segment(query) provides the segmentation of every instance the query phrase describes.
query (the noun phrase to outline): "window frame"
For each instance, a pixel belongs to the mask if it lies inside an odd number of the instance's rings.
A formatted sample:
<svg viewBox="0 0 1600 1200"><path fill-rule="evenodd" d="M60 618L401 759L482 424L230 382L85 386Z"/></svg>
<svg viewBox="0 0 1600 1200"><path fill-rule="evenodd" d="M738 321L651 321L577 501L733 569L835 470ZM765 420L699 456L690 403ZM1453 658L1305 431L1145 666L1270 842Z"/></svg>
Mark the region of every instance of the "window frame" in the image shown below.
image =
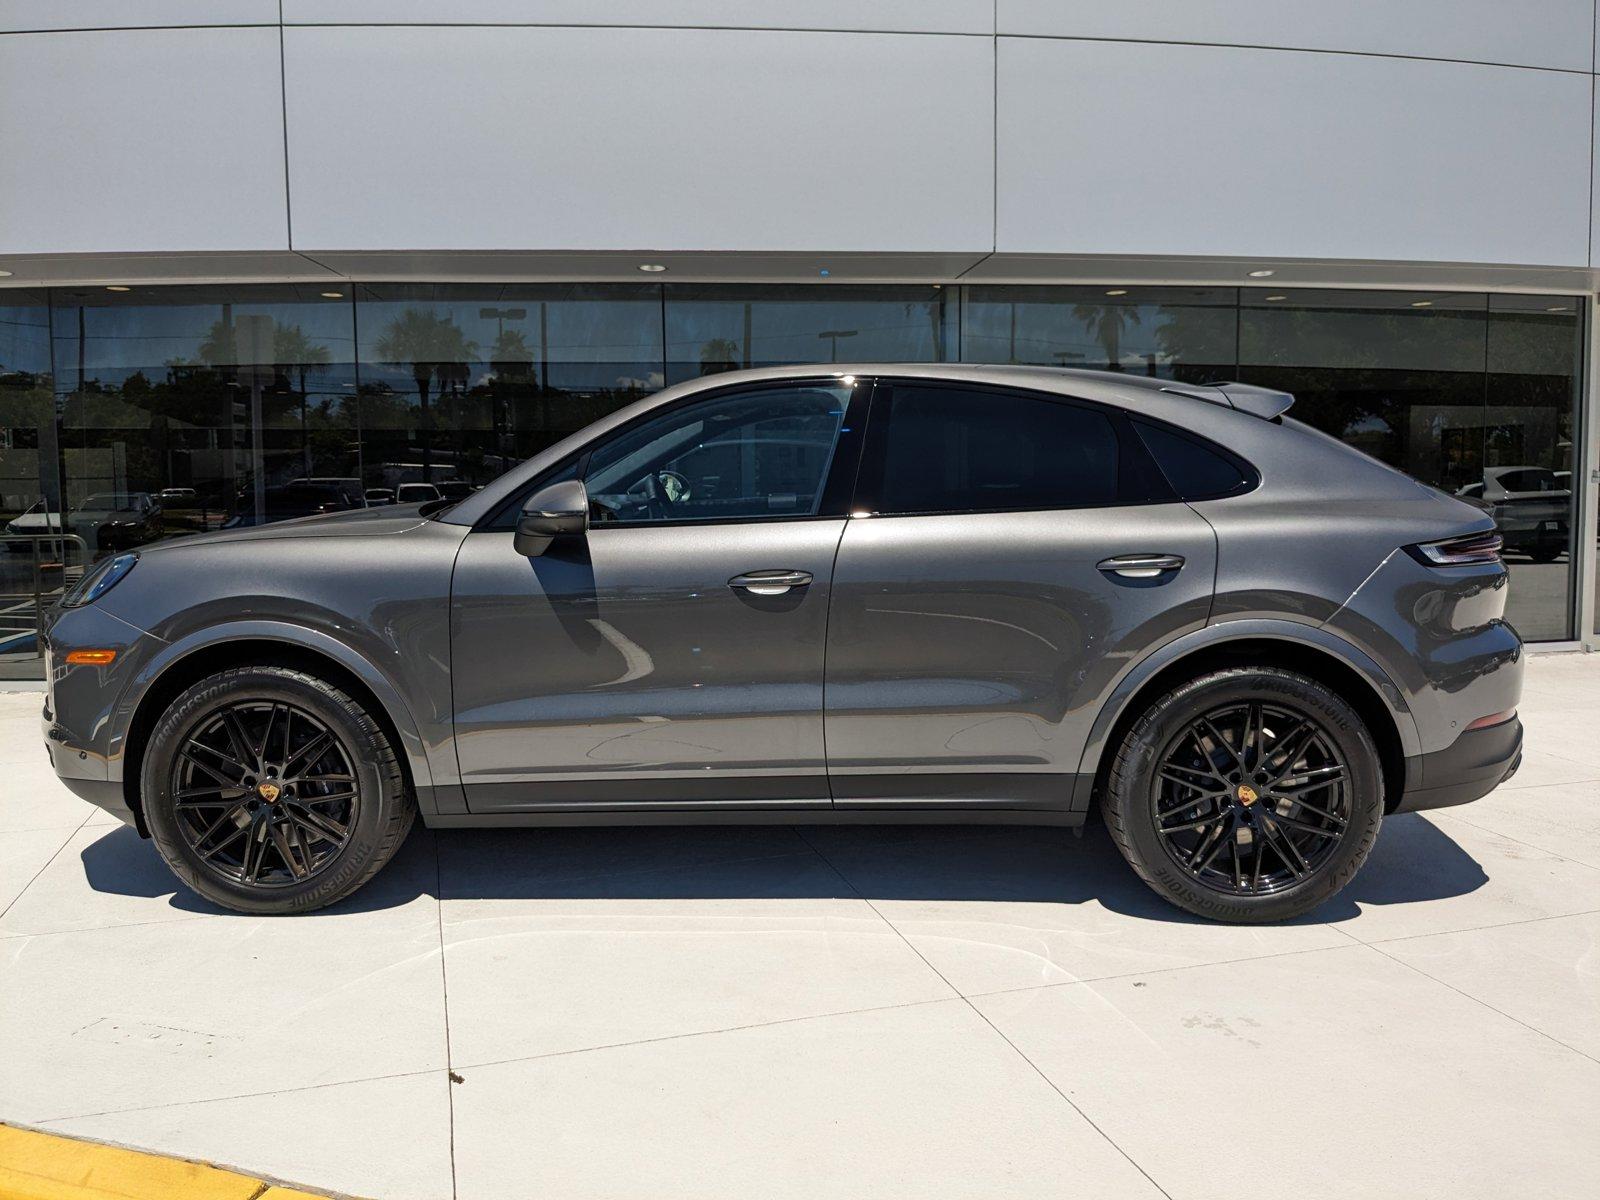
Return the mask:
<svg viewBox="0 0 1600 1200"><path fill-rule="evenodd" d="M843 374L809 374L780 379L705 388L642 413L637 418L598 437L523 485L473 527L473 532L512 532L522 507L533 493L548 484L572 478L584 479L593 453L616 439L626 437L645 424L696 404L762 391L782 391L806 386L849 387L840 431L816 513L684 519L679 520L607 522L590 527L590 532L609 529L673 529L839 519L848 516L859 470L874 382L871 378L855 375L853 384L846 384Z"/></svg>
<svg viewBox="0 0 1600 1200"><path fill-rule="evenodd" d="M1087 400L1074 395L1006 385L950 379L879 376L873 389L852 511L880 519L959 515L975 516L1033 512L1062 512L1184 503L1133 426L1126 411L1116 406ZM880 507L887 456L888 412L896 388L980 393L1052 403L1093 413L1106 419L1116 435L1120 455L1131 453L1140 462L1152 487L1166 493L1143 499L1118 498L1110 501L1046 506L1028 505L994 508L962 508L909 512L884 512Z"/></svg>

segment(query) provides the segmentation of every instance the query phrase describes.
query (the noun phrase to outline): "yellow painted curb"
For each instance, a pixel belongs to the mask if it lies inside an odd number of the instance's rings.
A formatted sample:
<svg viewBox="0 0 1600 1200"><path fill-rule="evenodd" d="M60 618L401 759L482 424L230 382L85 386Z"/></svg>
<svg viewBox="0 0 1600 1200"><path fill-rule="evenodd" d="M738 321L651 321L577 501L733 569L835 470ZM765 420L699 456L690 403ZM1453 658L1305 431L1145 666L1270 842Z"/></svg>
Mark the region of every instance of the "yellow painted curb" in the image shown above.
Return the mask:
<svg viewBox="0 0 1600 1200"><path fill-rule="evenodd" d="M0 1200L324 1200L318 1195L275 1185L261 1179L201 1163L70 1138L0 1123Z"/></svg>

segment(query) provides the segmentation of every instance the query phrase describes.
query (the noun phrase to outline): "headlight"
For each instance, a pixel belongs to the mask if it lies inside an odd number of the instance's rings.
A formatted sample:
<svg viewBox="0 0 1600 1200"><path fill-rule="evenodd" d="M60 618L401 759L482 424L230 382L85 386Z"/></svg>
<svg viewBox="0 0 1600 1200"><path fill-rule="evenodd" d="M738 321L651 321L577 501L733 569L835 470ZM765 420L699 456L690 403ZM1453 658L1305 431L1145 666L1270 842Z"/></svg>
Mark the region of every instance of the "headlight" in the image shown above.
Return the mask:
<svg viewBox="0 0 1600 1200"><path fill-rule="evenodd" d="M75 608L94 603L126 576L138 562L138 555L133 553L123 553L102 561L86 573L63 598L61 602L63 608Z"/></svg>

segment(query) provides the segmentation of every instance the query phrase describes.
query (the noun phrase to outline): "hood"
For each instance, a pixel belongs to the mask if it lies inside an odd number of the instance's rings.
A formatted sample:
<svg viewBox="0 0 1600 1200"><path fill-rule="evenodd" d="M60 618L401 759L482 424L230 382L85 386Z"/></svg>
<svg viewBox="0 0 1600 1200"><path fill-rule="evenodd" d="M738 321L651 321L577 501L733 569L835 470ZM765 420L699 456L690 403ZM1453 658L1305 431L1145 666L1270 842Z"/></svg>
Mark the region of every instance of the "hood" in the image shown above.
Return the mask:
<svg viewBox="0 0 1600 1200"><path fill-rule="evenodd" d="M372 537L400 534L427 521L419 512L421 505L411 504L349 510L168 539L140 550L141 554L175 550L190 546L207 545L225 542L318 537Z"/></svg>

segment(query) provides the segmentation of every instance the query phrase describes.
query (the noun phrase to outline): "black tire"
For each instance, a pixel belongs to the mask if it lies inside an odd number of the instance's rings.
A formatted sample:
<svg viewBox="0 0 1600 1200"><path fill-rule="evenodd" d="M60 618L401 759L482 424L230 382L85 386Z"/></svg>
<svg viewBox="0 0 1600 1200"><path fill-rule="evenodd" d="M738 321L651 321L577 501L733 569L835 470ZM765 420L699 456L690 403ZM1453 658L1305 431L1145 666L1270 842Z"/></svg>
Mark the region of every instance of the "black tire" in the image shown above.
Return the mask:
<svg viewBox="0 0 1600 1200"><path fill-rule="evenodd" d="M1369 729L1350 705L1324 685L1289 671L1263 667L1220 670L1185 683L1155 701L1130 729L1117 752L1100 803L1111 837L1140 878L1165 899L1190 913L1225 922L1254 923L1288 920L1318 907L1340 891L1364 863L1376 839L1385 805L1381 763ZM1249 742L1248 714L1236 732L1211 726L1223 739L1193 740L1195 727L1212 715L1238 712L1257 713L1256 746L1274 746L1277 736L1267 721L1304 720L1322 761L1331 764L1295 773L1294 746L1256 752L1264 776L1281 766L1288 780L1332 777L1324 792L1283 785L1283 789L1327 805L1329 816L1310 818L1296 799L1274 799L1264 785L1258 797L1249 770L1239 789L1232 746ZM1177 832L1192 816L1195 825L1228 806L1230 824L1203 824L1191 834L1196 856L1225 847L1233 862L1231 879L1224 864L1194 868ZM1200 800L1201 788L1181 782L1202 773L1177 764L1181 746L1203 770L1215 772L1212 762L1226 764L1218 779L1229 794ZM1281 884L1252 886L1241 870L1240 854L1260 867L1277 863ZM1290 864L1301 852L1293 843L1279 851L1277 839L1300 837L1309 857ZM1324 827L1320 834L1295 833L1313 824Z"/></svg>
<svg viewBox="0 0 1600 1200"><path fill-rule="evenodd" d="M363 706L326 681L300 671L274 666L251 666L226 670L195 683L175 699L152 731L141 766L141 794L146 824L159 852L178 878L206 899L237 912L273 915L306 912L334 903L364 885L393 857L411 828L417 810L394 746ZM346 807L336 800L322 810L348 822L330 826L344 837L312 842L322 860L314 861L303 834L289 854L279 855L276 882L246 883L217 864L203 858L195 843L196 826L215 817L224 836L235 827L223 822L224 807L248 800L253 810L268 807L251 788L216 788L220 800L197 818L190 802L180 814L175 771L194 771L192 752L180 762L180 752L227 713L250 712L250 706L287 714L281 754L263 750L262 756L288 758L295 713L333 738L328 754L341 753L350 784L306 784L300 791L342 795L332 789L348 787L353 794ZM292 810L311 821L317 816L304 804ZM235 824L255 817L254 811L227 817ZM303 879L291 871L291 858L307 873ZM296 804L285 787L284 810ZM270 829L264 829L260 844L270 844ZM270 721L262 735L263 748L270 737ZM286 815L279 827L295 832ZM258 850L258 868L266 852ZM244 832L247 844L256 834Z"/></svg>

